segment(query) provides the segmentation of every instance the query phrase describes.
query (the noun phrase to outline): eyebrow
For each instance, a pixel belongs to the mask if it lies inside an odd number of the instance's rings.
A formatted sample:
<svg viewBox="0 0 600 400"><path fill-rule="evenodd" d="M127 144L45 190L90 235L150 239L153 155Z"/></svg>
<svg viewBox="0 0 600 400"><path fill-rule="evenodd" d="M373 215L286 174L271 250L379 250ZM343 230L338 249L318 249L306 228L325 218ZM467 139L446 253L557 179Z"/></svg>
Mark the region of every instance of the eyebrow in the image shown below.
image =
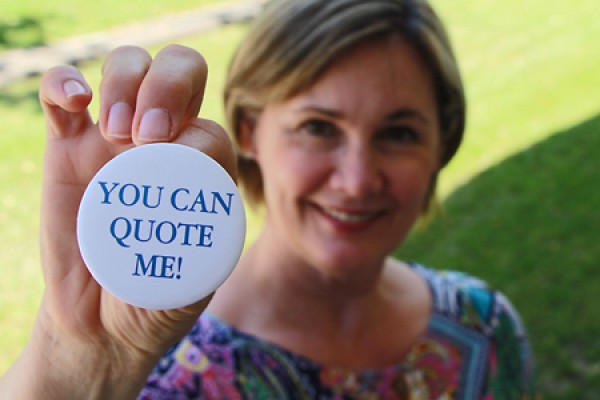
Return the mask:
<svg viewBox="0 0 600 400"><path fill-rule="evenodd" d="M393 111L386 116L385 116L384 120L388 121L392 121L406 119L417 119L425 123L430 123L430 120L424 114L419 111L412 108L407 107L403 107ZM299 107L299 111L310 112L314 112L326 115L333 118L341 118L344 114L334 109L327 108L319 106L311 105L307 105L305 106Z"/></svg>
<svg viewBox="0 0 600 400"><path fill-rule="evenodd" d="M326 115L333 118L339 118L343 117L343 113L332 109L319 106L311 105L306 105L298 108L299 111L306 112L315 112L317 113Z"/></svg>
<svg viewBox="0 0 600 400"><path fill-rule="evenodd" d="M425 123L430 123L430 120L424 114L419 111L412 108L401 108L394 111L387 115L385 119L386 120L390 121L410 118L410 119L414 118L419 120Z"/></svg>

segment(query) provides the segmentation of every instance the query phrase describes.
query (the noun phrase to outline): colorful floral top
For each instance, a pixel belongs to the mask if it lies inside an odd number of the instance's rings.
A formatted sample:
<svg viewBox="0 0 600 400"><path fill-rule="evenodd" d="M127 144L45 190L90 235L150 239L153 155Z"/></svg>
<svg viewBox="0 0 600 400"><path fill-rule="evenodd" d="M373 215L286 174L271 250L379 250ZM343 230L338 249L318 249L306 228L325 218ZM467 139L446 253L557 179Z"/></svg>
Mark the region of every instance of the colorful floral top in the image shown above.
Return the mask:
<svg viewBox="0 0 600 400"><path fill-rule="evenodd" d="M533 398L532 359L526 333L519 317L507 299L501 294L488 288L482 281L458 272L439 272L414 264L415 269L429 284L434 298L434 310L428 328L416 342L405 358L396 364L382 369L352 370L321 364L238 330L208 313L202 315L190 333L164 356L156 366L139 398L143 400L178 399L380 399L434 400L461 399L505 400Z"/></svg>

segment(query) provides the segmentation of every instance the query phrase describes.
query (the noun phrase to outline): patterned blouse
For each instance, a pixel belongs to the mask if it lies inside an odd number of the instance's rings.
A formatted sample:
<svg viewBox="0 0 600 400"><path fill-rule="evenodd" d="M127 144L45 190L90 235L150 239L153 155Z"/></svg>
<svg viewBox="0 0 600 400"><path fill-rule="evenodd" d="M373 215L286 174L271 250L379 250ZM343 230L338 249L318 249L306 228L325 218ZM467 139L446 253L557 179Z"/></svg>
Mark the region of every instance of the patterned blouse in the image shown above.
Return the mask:
<svg viewBox="0 0 600 400"><path fill-rule="evenodd" d="M352 370L318 363L238 330L208 313L201 316L190 333L180 342L169 350L155 367L139 397L143 400L173 399L330 399L334 400L357 399L446 400L452 399L491 400L533 399L532 358L525 330L517 313L503 295L490 289L480 280L459 272L440 272L418 265L412 266L429 284L434 298L434 310L427 330L420 336L404 359L393 365L380 369Z"/></svg>

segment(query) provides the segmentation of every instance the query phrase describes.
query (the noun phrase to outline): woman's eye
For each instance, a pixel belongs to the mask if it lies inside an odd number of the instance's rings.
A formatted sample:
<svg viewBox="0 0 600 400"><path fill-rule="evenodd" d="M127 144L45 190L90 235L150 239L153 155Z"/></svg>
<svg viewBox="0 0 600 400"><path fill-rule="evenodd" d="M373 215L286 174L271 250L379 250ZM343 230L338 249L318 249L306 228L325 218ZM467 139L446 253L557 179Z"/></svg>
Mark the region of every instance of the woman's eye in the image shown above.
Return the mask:
<svg viewBox="0 0 600 400"><path fill-rule="evenodd" d="M312 135L322 137L329 137L333 136L336 132L336 127L331 123L327 121L321 120L309 120L302 124L301 129L306 132Z"/></svg>
<svg viewBox="0 0 600 400"><path fill-rule="evenodd" d="M400 143L414 143L419 141L419 135L417 131L410 127L402 126L397 126L395 127L389 127L381 130L377 136L380 140L393 142Z"/></svg>

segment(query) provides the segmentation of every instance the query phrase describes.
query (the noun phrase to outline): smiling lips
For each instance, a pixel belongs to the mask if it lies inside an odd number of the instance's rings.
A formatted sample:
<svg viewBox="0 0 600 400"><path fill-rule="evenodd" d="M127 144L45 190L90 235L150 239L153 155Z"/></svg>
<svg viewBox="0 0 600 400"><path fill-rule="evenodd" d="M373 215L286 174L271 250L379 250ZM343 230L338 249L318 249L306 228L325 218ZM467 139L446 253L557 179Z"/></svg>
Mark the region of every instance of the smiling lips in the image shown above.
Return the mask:
<svg viewBox="0 0 600 400"><path fill-rule="evenodd" d="M351 212L353 213L338 210L329 208L320 208L323 212L333 218L340 220L341 222L358 223L370 221L376 217L379 213L371 213L359 212L361 213Z"/></svg>
<svg viewBox="0 0 600 400"><path fill-rule="evenodd" d="M385 213L381 210L375 211L370 211L342 210L338 208L332 208L328 207L316 206L317 210L338 230L348 232L348 233L361 231L368 228L377 219Z"/></svg>

